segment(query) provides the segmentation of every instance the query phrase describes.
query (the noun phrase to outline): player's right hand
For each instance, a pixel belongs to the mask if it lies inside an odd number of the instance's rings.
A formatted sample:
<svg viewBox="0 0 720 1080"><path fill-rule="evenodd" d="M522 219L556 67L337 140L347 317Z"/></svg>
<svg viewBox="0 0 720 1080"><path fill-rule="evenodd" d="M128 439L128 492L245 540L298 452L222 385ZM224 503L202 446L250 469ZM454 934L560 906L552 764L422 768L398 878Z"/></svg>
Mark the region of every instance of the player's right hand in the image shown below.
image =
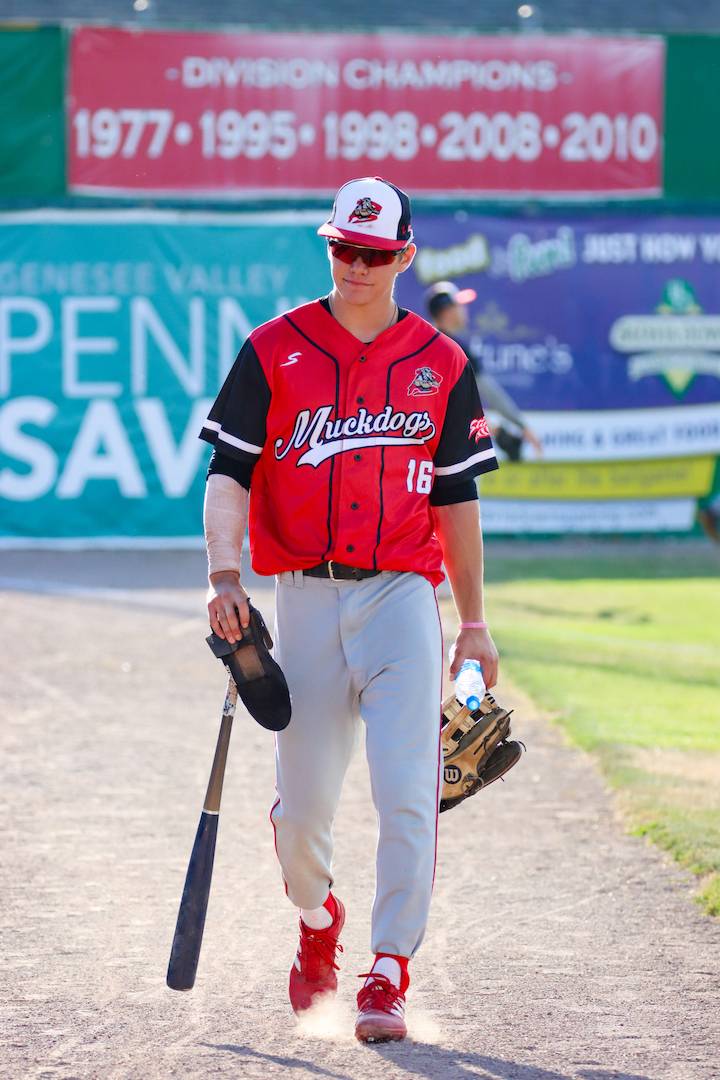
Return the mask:
<svg viewBox="0 0 720 1080"><path fill-rule="evenodd" d="M214 633L232 644L242 638L241 628L249 625L250 617L248 605L248 594L240 583L238 573L231 571L221 571L210 576L210 587L208 593L208 611L210 626Z"/></svg>

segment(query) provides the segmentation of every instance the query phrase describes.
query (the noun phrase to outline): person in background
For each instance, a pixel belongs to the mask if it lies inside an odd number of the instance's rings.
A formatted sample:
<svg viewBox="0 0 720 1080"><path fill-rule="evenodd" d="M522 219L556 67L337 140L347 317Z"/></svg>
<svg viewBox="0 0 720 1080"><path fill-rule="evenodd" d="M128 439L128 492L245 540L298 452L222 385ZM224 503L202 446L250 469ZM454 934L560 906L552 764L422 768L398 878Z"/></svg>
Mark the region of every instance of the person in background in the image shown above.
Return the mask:
<svg viewBox="0 0 720 1080"><path fill-rule="evenodd" d="M513 462L521 459L523 442L529 443L539 457L543 454L542 444L537 436L528 425L522 413L504 388L491 376L483 372L482 360L472 349L467 338L468 324L467 305L476 299L477 293L471 288L460 289L452 281L442 281L434 284L427 290L425 297L428 314L435 327L462 347L474 370L479 393L485 410L497 414L509 423L510 428L500 425L493 429L493 441Z"/></svg>

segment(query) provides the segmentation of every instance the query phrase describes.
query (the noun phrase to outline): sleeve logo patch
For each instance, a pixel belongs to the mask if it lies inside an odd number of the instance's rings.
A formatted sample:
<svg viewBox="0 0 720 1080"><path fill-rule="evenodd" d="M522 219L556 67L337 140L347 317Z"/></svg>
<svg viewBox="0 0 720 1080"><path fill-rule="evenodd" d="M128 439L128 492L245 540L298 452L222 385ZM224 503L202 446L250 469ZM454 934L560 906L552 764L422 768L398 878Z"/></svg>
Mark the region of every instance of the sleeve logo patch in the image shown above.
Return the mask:
<svg viewBox="0 0 720 1080"><path fill-rule="evenodd" d="M435 372L427 365L416 370L407 392L409 396L424 396L437 393L443 380L442 376Z"/></svg>
<svg viewBox="0 0 720 1080"><path fill-rule="evenodd" d="M367 196L358 200L355 208L348 218L348 222L367 222L377 220L382 210L382 206L372 200Z"/></svg>
<svg viewBox="0 0 720 1080"><path fill-rule="evenodd" d="M479 443L481 438L489 438L491 434L488 425L486 418L484 416L480 418L474 419L470 422L469 435L470 439L474 437L476 443Z"/></svg>

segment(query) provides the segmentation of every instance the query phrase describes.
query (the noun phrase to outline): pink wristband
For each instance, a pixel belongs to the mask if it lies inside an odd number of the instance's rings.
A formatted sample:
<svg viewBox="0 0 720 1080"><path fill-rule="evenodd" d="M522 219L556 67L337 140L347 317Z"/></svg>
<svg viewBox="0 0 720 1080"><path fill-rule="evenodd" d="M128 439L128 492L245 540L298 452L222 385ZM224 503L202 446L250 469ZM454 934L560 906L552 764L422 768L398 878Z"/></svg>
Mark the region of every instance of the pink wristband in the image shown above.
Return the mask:
<svg viewBox="0 0 720 1080"><path fill-rule="evenodd" d="M460 629L487 629L487 623L483 621L477 622L460 622Z"/></svg>

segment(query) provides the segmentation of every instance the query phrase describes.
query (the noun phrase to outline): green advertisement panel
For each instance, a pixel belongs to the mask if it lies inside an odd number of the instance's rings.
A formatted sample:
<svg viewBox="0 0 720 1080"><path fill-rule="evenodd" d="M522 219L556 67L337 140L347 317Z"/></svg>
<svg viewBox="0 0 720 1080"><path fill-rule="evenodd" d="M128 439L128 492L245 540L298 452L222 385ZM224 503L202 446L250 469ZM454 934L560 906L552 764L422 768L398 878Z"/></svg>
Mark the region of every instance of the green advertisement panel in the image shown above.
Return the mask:
<svg viewBox="0 0 720 1080"><path fill-rule="evenodd" d="M666 71L666 112L665 192L667 196L691 200L696 199L720 200L720 143L716 135L720 127L720 35L675 35L667 38Z"/></svg>
<svg viewBox="0 0 720 1080"><path fill-rule="evenodd" d="M254 326L328 289L325 246L315 234L321 215L204 215L39 212L0 216L0 544L14 538L176 538L200 536L203 486L209 447L196 438L203 419L243 341Z"/></svg>
<svg viewBox="0 0 720 1080"><path fill-rule="evenodd" d="M60 195L65 191L64 161L64 38L61 29L56 27L43 27L35 29L0 29L0 198L21 198Z"/></svg>

